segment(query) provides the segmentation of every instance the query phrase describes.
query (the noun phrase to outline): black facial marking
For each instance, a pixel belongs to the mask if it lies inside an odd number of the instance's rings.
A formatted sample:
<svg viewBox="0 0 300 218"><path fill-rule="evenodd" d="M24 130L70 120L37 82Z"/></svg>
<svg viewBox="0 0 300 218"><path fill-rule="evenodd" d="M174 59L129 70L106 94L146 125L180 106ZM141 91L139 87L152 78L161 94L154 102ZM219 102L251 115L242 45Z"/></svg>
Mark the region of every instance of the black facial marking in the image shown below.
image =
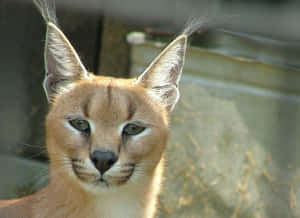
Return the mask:
<svg viewBox="0 0 300 218"><path fill-rule="evenodd" d="M81 105L83 112L84 116L88 118L89 118L91 105L93 96L94 96L94 93L92 93L88 95L82 103Z"/></svg>
<svg viewBox="0 0 300 218"><path fill-rule="evenodd" d="M89 116L89 110L90 98L88 98L86 102L85 101L82 107L83 108L83 112L84 116L88 118Z"/></svg>
<svg viewBox="0 0 300 218"><path fill-rule="evenodd" d="M83 161L77 158L73 158L71 159L72 163L72 167L75 173L77 174L78 172L78 170L85 168L81 165L83 162Z"/></svg>
<svg viewBox="0 0 300 218"><path fill-rule="evenodd" d="M135 163L125 163L124 166L134 167L135 165Z"/></svg>
<svg viewBox="0 0 300 218"><path fill-rule="evenodd" d="M128 106L128 110L127 108L128 114L127 120L131 120L136 111L136 105L131 102L130 103Z"/></svg>
<svg viewBox="0 0 300 218"><path fill-rule="evenodd" d="M133 169L134 168L130 168L128 169L123 169L119 172L124 173L132 173Z"/></svg>
<svg viewBox="0 0 300 218"><path fill-rule="evenodd" d="M71 162L83 162L81 159L75 158L70 159L73 161Z"/></svg>

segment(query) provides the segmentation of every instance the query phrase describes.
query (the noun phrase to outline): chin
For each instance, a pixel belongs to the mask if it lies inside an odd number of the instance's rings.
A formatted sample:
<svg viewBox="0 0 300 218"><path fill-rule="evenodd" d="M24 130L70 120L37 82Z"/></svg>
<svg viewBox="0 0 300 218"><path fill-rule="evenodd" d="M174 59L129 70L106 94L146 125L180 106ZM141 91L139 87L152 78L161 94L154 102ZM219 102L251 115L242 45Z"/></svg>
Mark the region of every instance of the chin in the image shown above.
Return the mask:
<svg viewBox="0 0 300 218"><path fill-rule="evenodd" d="M106 178L106 179L83 180L76 176L76 181L80 186L82 188L87 192L93 195L108 194L115 192L117 192L129 186L131 182L130 183L131 176L125 179L124 178L116 179L112 179L110 180Z"/></svg>

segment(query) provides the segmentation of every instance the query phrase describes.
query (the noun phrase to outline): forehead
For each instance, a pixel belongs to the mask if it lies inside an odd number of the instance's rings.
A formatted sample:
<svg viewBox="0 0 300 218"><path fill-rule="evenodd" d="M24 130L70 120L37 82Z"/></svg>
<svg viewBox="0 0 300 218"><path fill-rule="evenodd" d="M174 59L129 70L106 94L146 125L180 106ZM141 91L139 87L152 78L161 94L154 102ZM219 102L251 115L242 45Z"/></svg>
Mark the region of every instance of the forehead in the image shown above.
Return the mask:
<svg viewBox="0 0 300 218"><path fill-rule="evenodd" d="M84 102L82 106L84 114L88 117L101 118L101 120L108 120L125 119L127 120L132 118L137 111L137 106L143 107L142 96L137 94L134 90L124 87L119 87L112 84L107 85L95 88L90 96Z"/></svg>
<svg viewBox="0 0 300 218"><path fill-rule="evenodd" d="M130 120L134 116L140 114L144 115L153 113L153 107L145 95L145 90L139 87L133 87L133 85L118 83L112 80L100 83L86 82L77 85L70 91L59 97L56 103L56 107L63 113L71 113L80 114L86 117L94 119L101 119L102 121L121 120Z"/></svg>

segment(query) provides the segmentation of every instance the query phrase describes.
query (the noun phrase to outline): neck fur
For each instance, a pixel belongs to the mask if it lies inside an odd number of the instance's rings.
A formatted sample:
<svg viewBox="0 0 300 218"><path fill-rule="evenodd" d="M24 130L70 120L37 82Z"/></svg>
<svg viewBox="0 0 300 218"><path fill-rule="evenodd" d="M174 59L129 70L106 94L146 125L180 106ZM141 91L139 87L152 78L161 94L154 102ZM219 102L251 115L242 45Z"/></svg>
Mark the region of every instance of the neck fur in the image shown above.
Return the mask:
<svg viewBox="0 0 300 218"><path fill-rule="evenodd" d="M127 184L112 191L94 194L85 190L74 180L65 178L58 174L52 174L49 185L39 193L38 200L39 205L35 210L35 214L40 218L50 217L55 218L67 217L72 218L121 218L150 218L154 216L156 205L156 201L159 191L163 169L163 158L156 168L152 176L145 177L141 183L142 184ZM42 213L45 216L41 216Z"/></svg>

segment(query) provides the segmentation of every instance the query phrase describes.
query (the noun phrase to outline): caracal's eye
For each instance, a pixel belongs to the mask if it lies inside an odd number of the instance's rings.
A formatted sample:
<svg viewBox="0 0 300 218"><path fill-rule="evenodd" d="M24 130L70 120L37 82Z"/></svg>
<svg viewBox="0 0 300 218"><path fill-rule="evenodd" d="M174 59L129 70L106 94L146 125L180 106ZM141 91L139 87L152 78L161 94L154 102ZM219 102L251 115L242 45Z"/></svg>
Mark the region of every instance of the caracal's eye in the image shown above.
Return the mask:
<svg viewBox="0 0 300 218"><path fill-rule="evenodd" d="M145 127L139 126L135 124L131 123L129 124L127 124L124 128L122 134L125 135L131 136L132 135L136 135L144 131L145 129Z"/></svg>
<svg viewBox="0 0 300 218"><path fill-rule="evenodd" d="M69 123L76 129L81 132L88 134L90 133L90 126L88 121L80 119L73 119L75 120L70 120Z"/></svg>

